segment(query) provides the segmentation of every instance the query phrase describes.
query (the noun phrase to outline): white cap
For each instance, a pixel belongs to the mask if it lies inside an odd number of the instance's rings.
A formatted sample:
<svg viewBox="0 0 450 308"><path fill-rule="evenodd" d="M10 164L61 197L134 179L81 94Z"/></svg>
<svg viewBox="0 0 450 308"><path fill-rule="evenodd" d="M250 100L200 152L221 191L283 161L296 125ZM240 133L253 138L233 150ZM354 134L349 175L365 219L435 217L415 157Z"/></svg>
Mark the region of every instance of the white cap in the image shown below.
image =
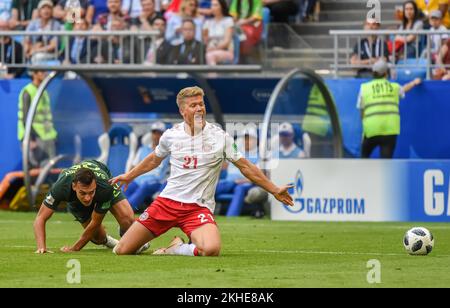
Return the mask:
<svg viewBox="0 0 450 308"><path fill-rule="evenodd" d="M291 124L287 122L283 122L280 126L279 133L285 133L294 134L294 130L292 124Z"/></svg>
<svg viewBox="0 0 450 308"><path fill-rule="evenodd" d="M442 19L442 12L439 10L433 10L430 14L429 16L432 18L441 19Z"/></svg>
<svg viewBox="0 0 450 308"><path fill-rule="evenodd" d="M166 125L162 122L158 121L158 122L153 123L151 127L152 132L153 131L155 130L163 132L166 130Z"/></svg>
<svg viewBox="0 0 450 308"><path fill-rule="evenodd" d="M375 63L374 64L372 68L372 71L382 75L387 73L389 70L389 66L387 62L382 59L380 59Z"/></svg>
<svg viewBox="0 0 450 308"><path fill-rule="evenodd" d="M54 6L54 5L52 1L50 0L41 0L38 5L38 9L40 9L44 7L45 6L50 6L52 9Z"/></svg>

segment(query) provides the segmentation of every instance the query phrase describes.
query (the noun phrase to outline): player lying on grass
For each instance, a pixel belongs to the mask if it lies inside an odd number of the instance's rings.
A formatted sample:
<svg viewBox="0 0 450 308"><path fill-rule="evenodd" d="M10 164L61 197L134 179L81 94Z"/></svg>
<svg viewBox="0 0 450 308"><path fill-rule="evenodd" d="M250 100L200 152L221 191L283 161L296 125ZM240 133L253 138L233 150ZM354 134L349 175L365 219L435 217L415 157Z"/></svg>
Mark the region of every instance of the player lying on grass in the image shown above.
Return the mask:
<svg viewBox="0 0 450 308"><path fill-rule="evenodd" d="M177 103L184 122L176 125L163 134L155 151L145 158L142 162L129 172L111 179L111 183L118 183L125 188L137 177L159 166L166 156L170 155L171 170L167 185L160 195L146 210L124 235L113 251L118 255L133 254L144 244L161 235L174 227L178 227L191 239L191 244L186 244L177 236L167 248L158 250L154 254L162 254L214 256L220 255L221 243L220 234L213 215L215 206L214 194L224 158L231 162L251 181L274 195L276 199L286 204L293 205L293 200L287 191L290 186L277 187L265 176L261 170L244 158L238 150L234 140L219 127L205 121L206 112L203 89L196 87L182 89L177 97Z"/></svg>
<svg viewBox="0 0 450 308"><path fill-rule="evenodd" d="M61 202L67 202L68 210L83 227L84 231L79 239L73 246L60 248L62 252L72 252L81 250L90 240L97 245L104 245L109 248L113 248L119 242L107 234L102 222L107 212L110 211L119 223L121 236L125 233L132 224L134 220L134 215L133 210L118 186L112 186L108 181L112 176L109 169L103 164L94 160L88 160L63 171L43 202L38 213L34 223L34 231L37 244L37 249L36 253L44 253L48 252L46 244L46 223L51 217ZM144 245L140 250L147 249L150 245Z"/></svg>

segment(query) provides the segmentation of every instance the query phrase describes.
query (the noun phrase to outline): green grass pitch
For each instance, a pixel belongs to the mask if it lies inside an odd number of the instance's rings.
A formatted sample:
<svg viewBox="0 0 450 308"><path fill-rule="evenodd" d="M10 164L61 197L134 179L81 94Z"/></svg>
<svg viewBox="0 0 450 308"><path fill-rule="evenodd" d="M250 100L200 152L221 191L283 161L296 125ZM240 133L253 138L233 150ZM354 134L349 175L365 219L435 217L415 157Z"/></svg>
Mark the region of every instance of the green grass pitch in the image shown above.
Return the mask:
<svg viewBox="0 0 450 308"><path fill-rule="evenodd" d="M207 287L421 287L450 287L450 224L394 223L351 223L279 222L242 217L229 219L219 216L218 223L222 235L223 245L221 256L216 258L172 256L152 256L150 251L140 256L117 257L107 249L88 244L83 251L67 255L57 251L64 245L73 244L80 234L81 228L68 214L58 213L50 220L47 230L48 246L56 253L44 255L34 255L35 246L32 225L35 213L22 213L0 212L0 287ZM406 255L402 245L403 233L412 226L423 226L429 228L435 236L435 248L430 255L423 257ZM69 270L66 266L69 259L78 259L81 265L81 284L67 284L66 275ZM371 284L367 282L368 267L367 262L372 259L379 260L381 265L381 284ZM151 250L164 246L177 234L181 234L181 230L175 229L153 241ZM109 214L104 222L111 235L117 236L117 224Z"/></svg>

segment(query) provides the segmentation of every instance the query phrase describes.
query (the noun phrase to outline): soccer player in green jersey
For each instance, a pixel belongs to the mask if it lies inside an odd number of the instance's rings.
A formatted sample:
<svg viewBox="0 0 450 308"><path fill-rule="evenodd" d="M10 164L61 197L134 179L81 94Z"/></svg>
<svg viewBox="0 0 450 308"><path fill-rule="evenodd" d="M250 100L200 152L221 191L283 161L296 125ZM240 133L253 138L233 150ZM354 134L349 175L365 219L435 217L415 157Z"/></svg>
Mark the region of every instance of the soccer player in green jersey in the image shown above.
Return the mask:
<svg viewBox="0 0 450 308"><path fill-rule="evenodd" d="M83 227L84 231L79 239L73 246L60 248L62 252L72 252L80 250L90 241L98 245L104 245L111 249L119 242L107 234L102 222L107 212L110 211L119 224L121 237L134 222L134 215L133 210L118 186L109 184L108 181L112 176L110 170L103 164L94 160L86 160L63 171L47 195L41 206L34 223L34 231L37 244L37 249L36 253L44 253L51 252L47 249L46 240L46 223L51 217L61 202L67 202L68 210ZM144 245L141 251L149 247Z"/></svg>

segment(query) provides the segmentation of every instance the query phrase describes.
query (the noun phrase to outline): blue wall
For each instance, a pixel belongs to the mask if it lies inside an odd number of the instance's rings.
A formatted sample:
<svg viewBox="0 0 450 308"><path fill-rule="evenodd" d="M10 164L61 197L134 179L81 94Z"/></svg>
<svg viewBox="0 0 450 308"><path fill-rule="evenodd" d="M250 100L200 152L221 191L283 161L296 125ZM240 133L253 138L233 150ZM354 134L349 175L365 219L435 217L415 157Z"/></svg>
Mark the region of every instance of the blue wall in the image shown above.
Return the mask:
<svg viewBox="0 0 450 308"><path fill-rule="evenodd" d="M17 139L17 113L18 103L17 99L22 87L26 85L30 80L13 80L15 81L0 80L0 130L1 134L0 143L0 179L3 178L4 174L21 166L21 156L20 145Z"/></svg>

